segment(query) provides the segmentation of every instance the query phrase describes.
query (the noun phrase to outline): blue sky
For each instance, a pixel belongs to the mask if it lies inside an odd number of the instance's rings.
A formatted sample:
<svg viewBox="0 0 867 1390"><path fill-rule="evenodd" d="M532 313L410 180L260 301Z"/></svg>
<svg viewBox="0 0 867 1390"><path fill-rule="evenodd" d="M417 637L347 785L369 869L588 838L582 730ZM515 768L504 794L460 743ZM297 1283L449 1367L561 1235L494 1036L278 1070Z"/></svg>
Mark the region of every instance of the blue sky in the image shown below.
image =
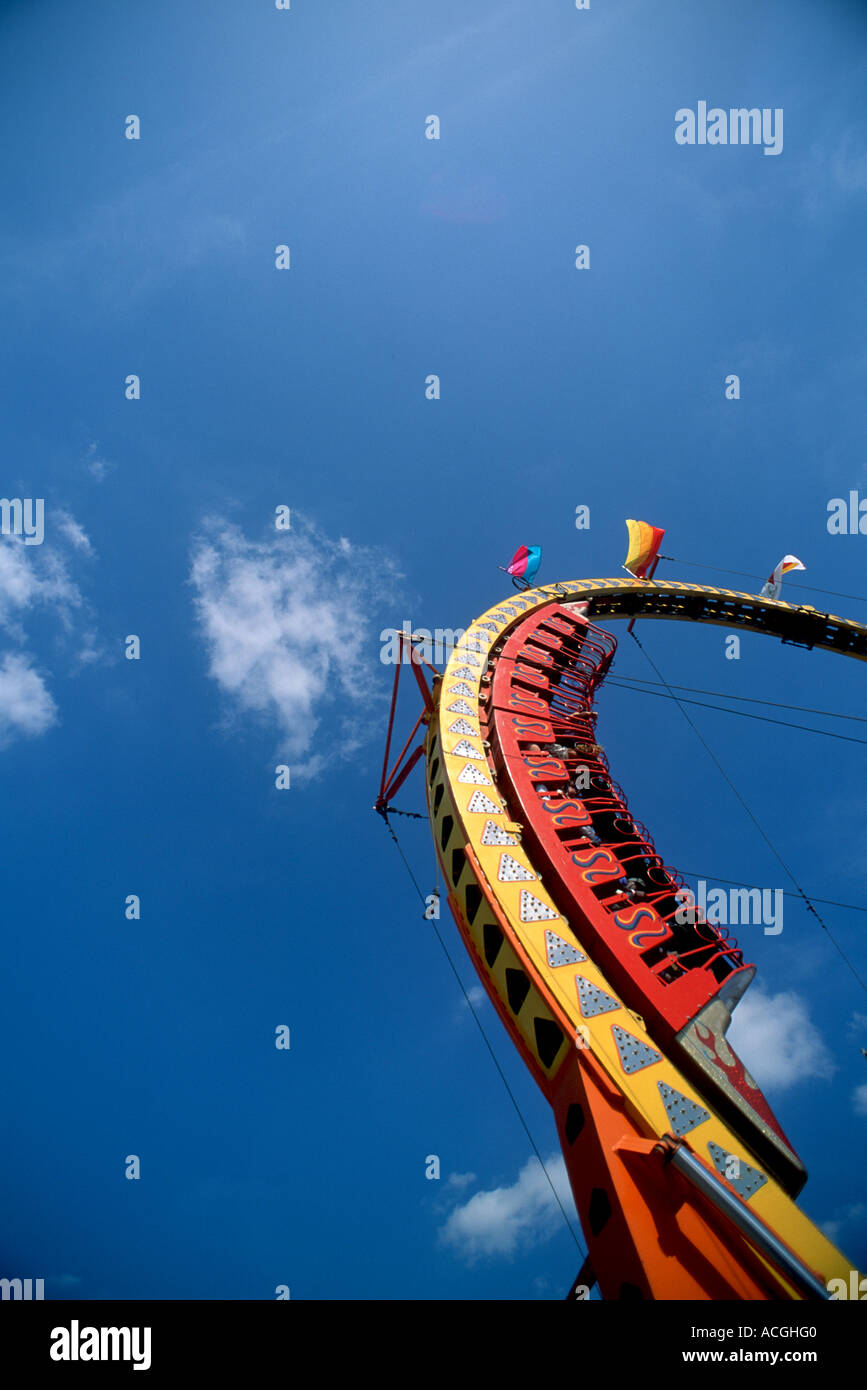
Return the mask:
<svg viewBox="0 0 867 1390"><path fill-rule="evenodd" d="M2 1274L44 1278L51 1298L271 1298L281 1283L297 1298L559 1298L581 1262L456 983L372 806L391 672L378 658L387 626L463 627L504 593L498 569L522 541L544 546L542 580L618 574L629 515L666 527L665 554L763 576L789 550L819 588L866 596L867 537L828 535L827 501L867 487L864 446L867 15L856 3L748 5L508 3L318 4L77 5L40 1L0 6L2 495L45 498L45 544L0 541L0 708L6 925L0 991L5 1019ZM782 934L738 933L760 972L732 1031L811 1173L801 1202L855 1260L867 1260L867 1204L863 1183L867 1022L865 994L810 916L789 898ZM864 747L692 708L696 723L808 892L849 903L864 899ZM599 729L616 775L669 863L704 874L787 888L777 865L672 703L612 687L601 695ZM740 661L725 660L723 630L643 623L638 632L668 681L854 714L864 713L864 667L744 635ZM702 102L784 109L784 148L678 146L674 111ZM486 1002L479 1012L542 1155L556 1155L553 1121ZM827 925L865 975L861 913L825 908ZM403 821L399 833L420 880L433 887L433 851L425 824ZM655 678L620 624L617 674ZM791 590L791 596L864 620L867 604ZM666 563L659 576L726 583L726 576ZM476 982L450 922L442 928L469 990ZM407 784L399 803L421 810L421 782ZM274 531L277 505L292 507L292 531ZM274 766L291 765L291 790L274 789ZM126 895L141 895L141 920L125 920ZM590 245L590 270L575 271L575 245ZM141 660L123 659L129 633L141 636ZM291 270L275 270L276 245L290 245ZM141 140L124 139L126 115L140 116ZM141 376L141 400L124 399L128 374ZM741 399L725 400L727 374L741 376ZM141 1179L125 1179L126 1155L140 1155ZM425 1180L428 1154L441 1157L441 1180ZM427 115L440 116L441 139L424 139ZM441 399L424 398L429 373L441 377ZM590 506L590 530L575 530L577 505ZM292 1030L288 1052L273 1047L279 1024Z"/></svg>

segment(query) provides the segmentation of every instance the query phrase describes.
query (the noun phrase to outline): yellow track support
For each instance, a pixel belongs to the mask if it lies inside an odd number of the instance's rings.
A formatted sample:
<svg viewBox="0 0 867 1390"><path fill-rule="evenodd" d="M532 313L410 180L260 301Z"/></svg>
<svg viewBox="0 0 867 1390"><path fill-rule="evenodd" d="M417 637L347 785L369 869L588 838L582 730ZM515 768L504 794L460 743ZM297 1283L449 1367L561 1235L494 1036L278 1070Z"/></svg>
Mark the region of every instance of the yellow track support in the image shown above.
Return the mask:
<svg viewBox="0 0 867 1390"><path fill-rule="evenodd" d="M811 609L704 586L599 578L545 586L503 600L471 625L455 650L437 687L425 745L429 815L454 914L476 967L514 1041L555 1109L577 1205L604 1296L618 1296L617 1278L600 1272L618 1265L604 1249L605 1231L594 1232L588 1178L571 1158L563 1129L571 1112L591 1112L596 1144L602 1146L608 1173L604 1194L616 1218L609 1228L628 1232L632 1249L623 1283L650 1297L802 1298L803 1294L736 1229L700 1202L661 1156L672 1126L661 1097L660 1082L708 1114L680 1140L825 1287L832 1277L849 1281L851 1264L793 1202L753 1154L652 1038L639 1015L627 1009L591 957L565 968L549 964L545 931L552 931L587 957L587 949L557 910L521 843L521 828L510 821L479 725L485 668L492 649L515 624L543 605L590 601L589 618L664 618L742 627L867 660L867 627ZM498 881L499 847L482 844L482 831L490 818L516 840L508 854L535 876L532 892L550 914L542 920L521 920L521 883ZM575 975L619 1004L617 1009L590 1018L581 1013ZM659 1059L627 1075L616 1039L626 1034ZM681 1251L702 1240L717 1253L713 1278L706 1278ZM473 734L448 732L447 706L459 699L467 703ZM509 997L509 979L522 971L531 986L516 1011ZM736 1188L720 1171L720 1154L741 1180ZM562 1029L563 1043L551 1057L551 1027ZM720 1294L717 1274L731 1292Z"/></svg>

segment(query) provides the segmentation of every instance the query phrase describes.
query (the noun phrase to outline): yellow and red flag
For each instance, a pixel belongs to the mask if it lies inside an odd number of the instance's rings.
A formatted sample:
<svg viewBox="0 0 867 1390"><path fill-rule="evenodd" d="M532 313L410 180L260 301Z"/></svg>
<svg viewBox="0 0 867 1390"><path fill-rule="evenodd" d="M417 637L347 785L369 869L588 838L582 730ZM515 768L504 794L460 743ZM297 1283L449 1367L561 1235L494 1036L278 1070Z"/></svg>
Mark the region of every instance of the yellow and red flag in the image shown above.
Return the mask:
<svg viewBox="0 0 867 1390"><path fill-rule="evenodd" d="M657 528L645 522L627 519L625 523L628 529L629 541L628 553L623 568L639 579L647 578L647 569L657 560L658 551L665 533L664 529Z"/></svg>

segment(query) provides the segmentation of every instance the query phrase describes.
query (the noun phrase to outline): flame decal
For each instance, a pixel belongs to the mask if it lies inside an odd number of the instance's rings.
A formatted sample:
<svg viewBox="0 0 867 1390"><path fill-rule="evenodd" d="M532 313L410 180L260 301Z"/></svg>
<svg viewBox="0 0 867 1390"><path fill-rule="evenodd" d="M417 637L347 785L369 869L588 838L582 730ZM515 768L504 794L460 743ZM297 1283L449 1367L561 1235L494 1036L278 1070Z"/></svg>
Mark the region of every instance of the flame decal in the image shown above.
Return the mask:
<svg viewBox="0 0 867 1390"><path fill-rule="evenodd" d="M744 1065L738 1057L728 1049L723 1040L723 1045L731 1058L731 1062L724 1061L717 1051L716 1045L718 1040L712 1031L697 1021L694 1026L695 1034L709 1056L728 1076L734 1088L744 1095L749 1091L758 1091L757 1087L750 1084L746 1076Z"/></svg>

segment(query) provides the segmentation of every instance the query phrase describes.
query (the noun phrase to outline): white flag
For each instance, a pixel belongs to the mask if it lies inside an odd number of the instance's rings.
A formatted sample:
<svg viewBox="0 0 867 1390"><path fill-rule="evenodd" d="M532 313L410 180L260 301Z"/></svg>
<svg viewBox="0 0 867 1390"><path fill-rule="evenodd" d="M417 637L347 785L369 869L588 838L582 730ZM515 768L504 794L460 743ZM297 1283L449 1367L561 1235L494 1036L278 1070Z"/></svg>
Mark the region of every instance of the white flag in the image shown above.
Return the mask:
<svg viewBox="0 0 867 1390"><path fill-rule="evenodd" d="M776 567L761 591L761 598L777 599L781 591L783 575L795 570L806 570L805 566L796 556L786 554Z"/></svg>

